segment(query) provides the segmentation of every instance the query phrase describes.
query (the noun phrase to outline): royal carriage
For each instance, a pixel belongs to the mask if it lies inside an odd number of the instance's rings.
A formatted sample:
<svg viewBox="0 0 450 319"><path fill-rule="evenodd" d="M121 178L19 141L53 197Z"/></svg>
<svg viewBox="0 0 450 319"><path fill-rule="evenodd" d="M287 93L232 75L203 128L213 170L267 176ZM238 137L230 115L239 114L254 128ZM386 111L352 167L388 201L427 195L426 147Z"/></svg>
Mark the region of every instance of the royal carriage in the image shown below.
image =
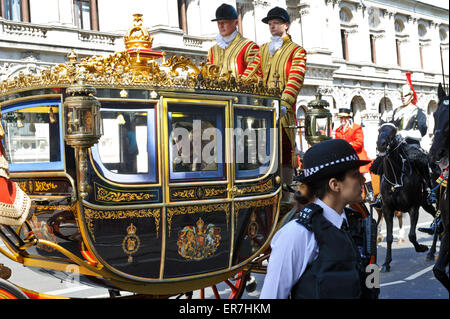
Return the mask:
<svg viewBox="0 0 450 319"><path fill-rule="evenodd" d="M277 226L281 198L279 109L280 88L264 86L254 79L243 80L219 73L219 66L197 65L185 57L166 57L163 52L151 50L152 37L142 25L142 15L135 15L134 25L124 38L126 50L104 57L92 57L79 60L73 50L68 56L68 62L44 71L39 75L20 75L0 83L0 104L5 135L3 141L9 163L10 176L33 200L27 221L19 226L0 225L0 236L7 248L0 248L1 253L12 260L34 269L46 269L62 278L76 272L83 281L113 290L123 290L142 295L170 296L211 286L224 281L232 288L231 297L240 297L251 262L263 255ZM32 298L52 298L20 287L21 292ZM14 296L14 290L0 289L0 296Z"/></svg>
<svg viewBox="0 0 450 319"><path fill-rule="evenodd" d="M281 207L280 99L281 89L278 82L265 87L257 78L243 79L220 73L220 66L197 64L182 56L166 57L164 52L152 50L152 38L142 23L142 15L136 13L133 26L124 37L126 50L108 56L79 59L73 51L68 54L68 62L43 71L38 75L20 75L0 83L1 122L4 129L3 143L9 163L9 177L33 200L26 222L16 226L0 223L0 236L6 248L0 247L0 253L12 260L37 271L43 270L61 279L73 278L73 272L84 282L114 291L128 291L138 296L168 297L200 290L200 297L204 296L205 287L212 287L215 296L219 297L216 284L224 281L231 289L230 298L240 298L250 272L265 272L265 262L270 254L270 240L277 229L294 215L289 205ZM330 137L331 117L319 95L313 103L304 128L310 145ZM0 297L58 298L13 285L0 279ZM7 268L0 266L0 278L7 278ZM367 217L367 210L363 207L359 210Z"/></svg>

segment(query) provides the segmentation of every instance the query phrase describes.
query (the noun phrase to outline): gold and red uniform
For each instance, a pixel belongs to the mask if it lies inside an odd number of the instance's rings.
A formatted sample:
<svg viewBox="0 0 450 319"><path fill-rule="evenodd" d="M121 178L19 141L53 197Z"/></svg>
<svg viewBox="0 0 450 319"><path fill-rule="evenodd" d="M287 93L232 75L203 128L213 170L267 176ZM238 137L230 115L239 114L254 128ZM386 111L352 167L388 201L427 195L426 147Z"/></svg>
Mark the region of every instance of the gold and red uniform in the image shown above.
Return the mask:
<svg viewBox="0 0 450 319"><path fill-rule="evenodd" d="M363 131L361 126L353 122L352 125L341 126L335 130L335 139L343 139L350 143L350 144L355 150L360 160L370 160L364 148L364 136ZM372 162L360 167L359 169L361 173L369 173L370 165L371 167Z"/></svg>
<svg viewBox="0 0 450 319"><path fill-rule="evenodd" d="M240 75L246 77L250 74L255 73L255 69L258 66L256 61L259 57L259 46L255 43L245 38L238 33L227 48L223 49L216 44L208 50L207 64L212 64L222 66L220 74L227 74L229 70L235 78L239 78ZM256 70L256 73L259 74L259 70Z"/></svg>
<svg viewBox="0 0 450 319"><path fill-rule="evenodd" d="M2 139L4 136L4 132L0 121L0 224L11 225L21 225L25 220L28 215L31 205L31 201L27 194L22 191L17 184L9 179L8 163L4 155L5 154L2 143ZM0 120L1 118L1 112L0 114Z"/></svg>
<svg viewBox="0 0 450 319"><path fill-rule="evenodd" d="M283 37L283 44L272 56L269 51L269 43L263 44L260 51L260 59L258 62L263 75L263 84L271 87L278 86L283 89L281 100L281 104L286 107L287 111L286 115L281 120L282 127L291 126L296 126L296 102L298 94L302 87L306 70L306 58L307 54L304 48L292 41L289 35ZM286 165L291 164L295 169L298 165L297 157L295 153L295 129L285 129L283 130L282 147L282 154L284 155L281 163Z"/></svg>

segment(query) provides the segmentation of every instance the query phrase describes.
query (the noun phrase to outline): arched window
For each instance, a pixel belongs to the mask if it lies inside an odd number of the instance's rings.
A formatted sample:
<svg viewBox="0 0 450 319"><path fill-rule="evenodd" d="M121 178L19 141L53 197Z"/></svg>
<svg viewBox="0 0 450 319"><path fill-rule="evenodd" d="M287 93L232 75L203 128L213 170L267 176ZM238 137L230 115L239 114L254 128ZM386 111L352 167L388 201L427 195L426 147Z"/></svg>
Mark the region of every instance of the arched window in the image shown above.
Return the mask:
<svg viewBox="0 0 450 319"><path fill-rule="evenodd" d="M419 37L423 38L427 33L427 30L424 24L419 24L418 27L418 31Z"/></svg>
<svg viewBox="0 0 450 319"><path fill-rule="evenodd" d="M369 26L372 28L376 28L379 26L380 22L379 13L378 9L373 9L372 7L369 11Z"/></svg>
<svg viewBox="0 0 450 319"><path fill-rule="evenodd" d="M383 121L390 121L392 118L393 109L393 105L390 99L386 97L384 97L380 100L378 108L380 116Z"/></svg>
<svg viewBox="0 0 450 319"><path fill-rule="evenodd" d="M343 22L347 23L351 21L353 17L353 16L350 10L346 7L342 7L339 14L341 22Z"/></svg>
<svg viewBox="0 0 450 319"><path fill-rule="evenodd" d="M402 20L398 18L395 21L394 26L395 24L395 32L398 33L402 33L404 30L404 24Z"/></svg>

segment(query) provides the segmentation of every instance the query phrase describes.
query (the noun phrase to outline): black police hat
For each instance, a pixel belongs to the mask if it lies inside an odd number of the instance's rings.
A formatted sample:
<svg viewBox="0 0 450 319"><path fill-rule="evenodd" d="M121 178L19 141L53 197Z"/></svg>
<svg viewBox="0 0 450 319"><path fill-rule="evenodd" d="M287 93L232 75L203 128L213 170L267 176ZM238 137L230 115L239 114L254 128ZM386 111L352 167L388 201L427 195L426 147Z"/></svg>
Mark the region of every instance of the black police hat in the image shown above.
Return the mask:
<svg viewBox="0 0 450 319"><path fill-rule="evenodd" d="M215 21L225 19L238 19L238 14L236 10L233 6L224 3L218 7L216 11L216 18L210 21Z"/></svg>
<svg viewBox="0 0 450 319"><path fill-rule="evenodd" d="M359 167L370 163L372 161L366 160L359 160L357 153L351 145L346 141L342 139L333 139L320 142L307 150L303 158L304 172L296 177L296 180L305 183L317 181L321 180L329 176L345 172L351 169Z"/></svg>
<svg viewBox="0 0 450 319"><path fill-rule="evenodd" d="M289 23L290 23L290 18L288 12L284 9L279 7L275 7L268 11L267 17L263 18L262 21L263 22L267 24L271 19L275 19L277 18Z"/></svg>

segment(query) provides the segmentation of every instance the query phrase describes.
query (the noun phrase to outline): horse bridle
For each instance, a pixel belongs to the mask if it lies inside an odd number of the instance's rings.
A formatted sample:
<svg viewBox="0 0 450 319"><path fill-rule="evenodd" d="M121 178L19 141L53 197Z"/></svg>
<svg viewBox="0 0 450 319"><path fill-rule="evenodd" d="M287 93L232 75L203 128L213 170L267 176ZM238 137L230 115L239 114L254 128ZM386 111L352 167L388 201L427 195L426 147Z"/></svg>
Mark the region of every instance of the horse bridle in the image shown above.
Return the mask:
<svg viewBox="0 0 450 319"><path fill-rule="evenodd" d="M405 158L400 154L399 155L402 161L402 165L400 178L399 179L401 184L398 183L396 173L393 166L391 159L390 160L389 155L397 149L403 144L406 143L404 139L400 136L399 135L395 135L394 139L390 139L386 148L386 152L383 153L378 155L386 158L388 162L395 179L395 182L391 182L386 176L387 175L383 174L383 179L391 185L393 189L403 187L403 178L405 174L405 164L408 160ZM397 128L394 124L390 123L385 123L380 126L380 129L384 126L388 125L393 127L397 129ZM391 150L391 145L393 140L397 140L397 145L392 149ZM410 170L412 170L411 165L410 166Z"/></svg>

